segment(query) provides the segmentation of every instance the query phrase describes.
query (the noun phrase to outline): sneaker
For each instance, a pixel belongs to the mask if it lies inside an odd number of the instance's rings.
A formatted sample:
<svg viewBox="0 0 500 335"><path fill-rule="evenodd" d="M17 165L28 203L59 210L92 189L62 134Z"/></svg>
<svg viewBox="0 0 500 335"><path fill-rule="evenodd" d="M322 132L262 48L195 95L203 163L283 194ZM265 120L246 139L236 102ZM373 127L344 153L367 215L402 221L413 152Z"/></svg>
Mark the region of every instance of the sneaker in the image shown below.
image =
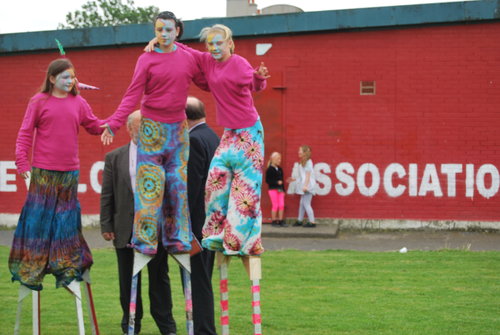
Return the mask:
<svg viewBox="0 0 500 335"><path fill-rule="evenodd" d="M316 224L315 223L311 223L309 222L303 225L304 228L315 228L316 226Z"/></svg>
<svg viewBox="0 0 500 335"><path fill-rule="evenodd" d="M301 226L304 224L300 221L296 221L293 225L295 227Z"/></svg>
<svg viewBox="0 0 500 335"><path fill-rule="evenodd" d="M284 220L280 220L279 223L281 227L288 227L289 226Z"/></svg>

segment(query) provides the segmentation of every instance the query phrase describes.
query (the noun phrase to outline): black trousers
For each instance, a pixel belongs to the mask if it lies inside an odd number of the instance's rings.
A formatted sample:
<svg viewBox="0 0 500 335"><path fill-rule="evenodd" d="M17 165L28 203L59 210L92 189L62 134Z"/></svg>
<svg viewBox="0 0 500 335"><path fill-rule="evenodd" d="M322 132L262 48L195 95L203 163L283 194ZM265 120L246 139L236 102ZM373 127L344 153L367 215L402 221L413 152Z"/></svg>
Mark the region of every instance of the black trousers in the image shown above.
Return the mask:
<svg viewBox="0 0 500 335"><path fill-rule="evenodd" d="M156 256L148 263L150 310L152 316L162 334L176 333L176 324L172 314L172 300L168 270L167 254L160 242ZM118 268L120 292L120 301L123 314L121 324L123 333L127 333L128 329L129 311L130 296L134 255L134 249L130 248L121 248L116 249ZM139 333L141 328L141 322L143 315L143 309L141 295L141 275L139 275L137 294L135 324L135 334Z"/></svg>
<svg viewBox="0 0 500 335"><path fill-rule="evenodd" d="M211 282L214 263L215 253L208 250L203 250L203 251L191 257L191 280L192 290L193 310L194 332L195 335L217 335L214 318L214 300L212 286Z"/></svg>

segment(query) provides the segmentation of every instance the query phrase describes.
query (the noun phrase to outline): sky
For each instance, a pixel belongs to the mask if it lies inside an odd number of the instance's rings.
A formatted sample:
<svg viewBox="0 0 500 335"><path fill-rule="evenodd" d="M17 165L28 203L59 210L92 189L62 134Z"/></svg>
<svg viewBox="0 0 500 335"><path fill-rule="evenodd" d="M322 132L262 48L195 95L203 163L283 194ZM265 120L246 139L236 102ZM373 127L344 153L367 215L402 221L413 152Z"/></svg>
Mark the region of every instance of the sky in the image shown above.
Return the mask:
<svg viewBox="0 0 500 335"><path fill-rule="evenodd" d="M88 0L0 0L0 34L34 31L55 30L59 23L65 23L66 14L80 9ZM451 2L456 2L456 0L379 0L254 0L259 9L278 4L287 4L299 7L305 11L315 11L341 9L403 5L422 3ZM135 7L145 7L153 5L158 7L160 11L167 10L174 12L176 16L184 20L189 20L207 17L224 17L226 13L226 0L134 0Z"/></svg>

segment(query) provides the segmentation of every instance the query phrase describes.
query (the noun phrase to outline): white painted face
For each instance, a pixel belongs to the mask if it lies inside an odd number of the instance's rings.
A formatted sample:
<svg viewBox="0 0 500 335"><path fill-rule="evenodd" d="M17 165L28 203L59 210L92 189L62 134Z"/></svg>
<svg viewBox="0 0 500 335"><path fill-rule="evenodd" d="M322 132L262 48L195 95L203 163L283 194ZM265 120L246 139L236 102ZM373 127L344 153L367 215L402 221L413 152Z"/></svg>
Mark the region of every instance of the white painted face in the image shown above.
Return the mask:
<svg viewBox="0 0 500 335"><path fill-rule="evenodd" d="M227 59L231 56L230 45L231 47L231 42L224 39L221 33L216 32L208 34L206 43L208 51L209 51L214 59L218 61L223 61Z"/></svg>
<svg viewBox="0 0 500 335"><path fill-rule="evenodd" d="M160 45L168 47L175 41L177 34L177 30L175 26L175 22L173 20L157 19L155 25L155 35Z"/></svg>
<svg viewBox="0 0 500 335"><path fill-rule="evenodd" d="M75 84L75 74L73 69L71 68L60 73L56 76L53 82L54 86L58 89L67 93L69 93L72 89Z"/></svg>

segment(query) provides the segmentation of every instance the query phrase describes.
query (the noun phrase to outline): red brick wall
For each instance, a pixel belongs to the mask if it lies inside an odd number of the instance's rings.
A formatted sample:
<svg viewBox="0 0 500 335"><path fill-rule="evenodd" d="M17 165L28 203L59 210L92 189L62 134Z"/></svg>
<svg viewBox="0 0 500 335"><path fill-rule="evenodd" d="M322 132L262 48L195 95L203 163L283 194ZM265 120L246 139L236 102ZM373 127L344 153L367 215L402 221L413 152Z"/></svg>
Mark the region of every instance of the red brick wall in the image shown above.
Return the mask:
<svg viewBox="0 0 500 335"><path fill-rule="evenodd" d="M265 92L256 94L255 99L266 130L266 158L275 149L283 153L285 174L290 175L299 145L308 143L313 151L313 161L321 170L321 195L314 197L313 204L317 217L430 219L453 220L498 220L500 213L498 202L498 169L500 165L500 143L498 110L500 105L500 45L496 42L500 32L500 23L492 23L367 31L325 33L241 39L236 40L236 51L255 65L264 60L272 75ZM0 213L19 213L26 194L24 183L9 167L14 158L15 138L28 100L42 82L47 64L58 54L52 53L0 56L0 86L3 121L0 126ZM66 51L75 65L80 82L100 87L101 91L86 91L82 93L99 117L105 117L114 111L127 87L141 46ZM80 138L81 183L87 185L87 191L80 194L83 211L88 214L98 213L99 197L90 184L90 169L110 148L102 147L98 138L85 134L83 128ZM376 96L361 96L359 92L361 80L375 80ZM212 97L193 87L191 92L206 101L210 124L214 125ZM297 216L298 196L287 196L287 216ZM255 56L255 43L273 43L272 48L263 56ZM113 148L127 141L126 131L121 129ZM267 190L263 187L264 216L269 217ZM384 178L384 173L390 164L400 175L393 173ZM378 172L380 185L376 186ZM221 127L213 127L220 133Z"/></svg>

